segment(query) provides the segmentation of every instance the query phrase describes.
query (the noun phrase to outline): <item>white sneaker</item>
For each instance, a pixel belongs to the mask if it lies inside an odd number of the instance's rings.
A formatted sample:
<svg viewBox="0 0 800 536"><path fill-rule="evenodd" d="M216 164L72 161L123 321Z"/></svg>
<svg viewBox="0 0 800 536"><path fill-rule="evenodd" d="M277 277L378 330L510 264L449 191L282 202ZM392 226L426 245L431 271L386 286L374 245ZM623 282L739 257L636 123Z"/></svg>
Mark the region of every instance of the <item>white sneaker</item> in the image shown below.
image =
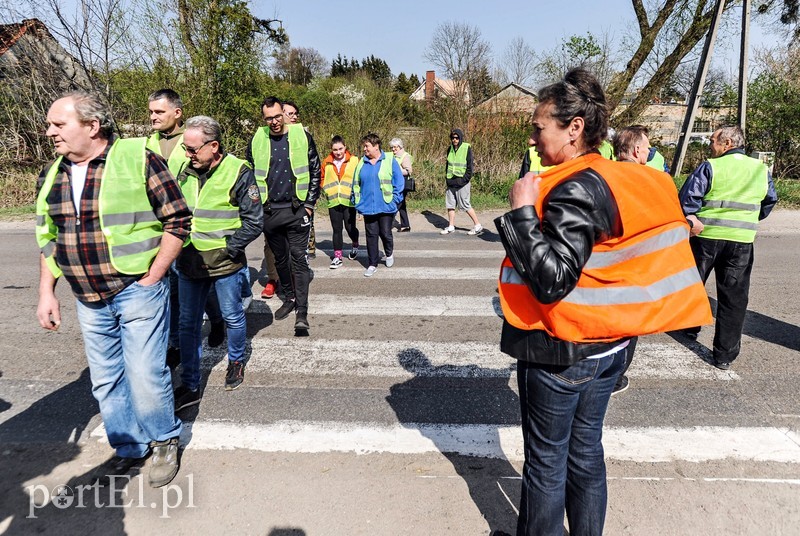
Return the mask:
<svg viewBox="0 0 800 536"><path fill-rule="evenodd" d="M377 267L373 266L369 266L364 273L364 277L370 277L374 275L377 270Z"/></svg>
<svg viewBox="0 0 800 536"><path fill-rule="evenodd" d="M249 296L242 299L243 310L246 312L249 308L253 300L253 296Z"/></svg>
<svg viewBox="0 0 800 536"><path fill-rule="evenodd" d="M393 255L391 256L387 256L385 260L385 264L387 268L390 267L392 267L394 264L394 260Z"/></svg>
<svg viewBox="0 0 800 536"><path fill-rule="evenodd" d="M446 227L440 231L440 234L445 235L451 233L453 233L455 230L454 226L449 226L447 227Z"/></svg>
<svg viewBox="0 0 800 536"><path fill-rule="evenodd" d="M334 257L330 264L330 269L336 269L342 266L343 263L341 258L337 257Z"/></svg>
<svg viewBox="0 0 800 536"><path fill-rule="evenodd" d="M482 225L478 223L472 230L468 231L467 235L477 235L481 233L482 233L483 229Z"/></svg>

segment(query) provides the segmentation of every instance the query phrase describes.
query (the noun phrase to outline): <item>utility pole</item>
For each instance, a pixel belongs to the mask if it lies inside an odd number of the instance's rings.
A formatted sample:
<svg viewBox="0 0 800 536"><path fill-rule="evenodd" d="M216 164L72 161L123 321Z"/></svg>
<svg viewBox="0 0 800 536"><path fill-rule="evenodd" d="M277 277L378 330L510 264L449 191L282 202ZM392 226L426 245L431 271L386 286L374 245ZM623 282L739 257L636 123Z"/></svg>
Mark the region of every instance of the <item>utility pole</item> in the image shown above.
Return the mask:
<svg viewBox="0 0 800 536"><path fill-rule="evenodd" d="M674 176L680 174L697 110L704 86L717 34L725 4L725 0L717 0L713 17L704 45L696 77L691 92L686 114L679 136L671 169Z"/></svg>
<svg viewBox="0 0 800 536"><path fill-rule="evenodd" d="M743 133L745 132L746 120L747 93L748 83L748 54L749 42L750 20L751 0L743 0L742 27L742 31L740 47L739 82L739 87L737 113L738 123Z"/></svg>

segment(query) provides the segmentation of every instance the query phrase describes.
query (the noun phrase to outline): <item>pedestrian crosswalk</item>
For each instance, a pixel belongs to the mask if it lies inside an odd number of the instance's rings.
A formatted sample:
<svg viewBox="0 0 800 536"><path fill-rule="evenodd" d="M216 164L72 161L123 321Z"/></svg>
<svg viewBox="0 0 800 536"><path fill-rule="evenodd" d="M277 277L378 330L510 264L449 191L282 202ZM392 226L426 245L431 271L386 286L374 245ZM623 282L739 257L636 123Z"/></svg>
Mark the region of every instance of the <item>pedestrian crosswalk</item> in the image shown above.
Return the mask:
<svg viewBox="0 0 800 536"><path fill-rule="evenodd" d="M502 313L496 291L496 278L503 251L499 241L459 238L445 240L412 234L396 240L395 267L380 266L375 277L364 281L364 248L356 261L346 261L341 269L329 270L318 258L310 299L311 337L291 337L287 323L273 321L279 299L253 302L248 312L251 328L245 383L239 391L224 395L226 401L247 396L252 412L271 404L269 416L234 412L228 415L215 403L226 366L225 348L204 348L203 370L209 375L204 402L215 405L187 422L184 437L189 449L250 449L255 451L305 453L325 452L406 454L437 452L520 461L523 454L516 395L516 362L498 349ZM718 426L705 417L676 424L673 420L659 421L660 408L645 401L641 408L628 409L627 418L616 419L604 432L607 459L653 463L672 460L699 461L724 458L800 464L800 436L780 427ZM634 363L628 373L635 387L623 397L638 398L634 390L651 388L663 393L665 389L719 389L742 381L736 370L720 371L699 358L700 345L684 344L663 335L639 339ZM399 329L410 320L439 322L427 330ZM331 253L324 229L317 236L319 252ZM327 402L324 413L305 406ZM275 414L275 408L291 408L290 415ZM445 408L458 406L458 416L447 414ZM92 434L102 441L102 427Z"/></svg>

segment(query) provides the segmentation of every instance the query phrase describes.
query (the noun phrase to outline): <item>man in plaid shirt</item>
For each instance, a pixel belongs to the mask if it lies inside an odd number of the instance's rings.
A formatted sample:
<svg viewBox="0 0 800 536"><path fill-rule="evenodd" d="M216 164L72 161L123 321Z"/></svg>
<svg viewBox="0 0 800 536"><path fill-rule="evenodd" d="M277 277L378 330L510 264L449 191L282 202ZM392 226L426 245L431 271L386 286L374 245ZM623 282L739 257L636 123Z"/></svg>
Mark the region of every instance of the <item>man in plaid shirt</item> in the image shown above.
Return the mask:
<svg viewBox="0 0 800 536"><path fill-rule="evenodd" d="M42 250L37 318L44 329L57 330L61 321L60 306L54 291L59 276L64 274L74 293L93 387L111 446L117 454L92 472L93 483L107 484L110 476L125 474L151 454L149 481L154 488L168 484L178 472L178 439L182 422L174 416L171 377L164 358L167 347L169 310L169 285L164 277L190 231L191 215L179 186L163 158L145 149L144 138L121 140L114 135L110 110L97 93L73 92L55 101L47 114L47 135L53 139L59 157L41 172L37 204L37 239Z"/></svg>

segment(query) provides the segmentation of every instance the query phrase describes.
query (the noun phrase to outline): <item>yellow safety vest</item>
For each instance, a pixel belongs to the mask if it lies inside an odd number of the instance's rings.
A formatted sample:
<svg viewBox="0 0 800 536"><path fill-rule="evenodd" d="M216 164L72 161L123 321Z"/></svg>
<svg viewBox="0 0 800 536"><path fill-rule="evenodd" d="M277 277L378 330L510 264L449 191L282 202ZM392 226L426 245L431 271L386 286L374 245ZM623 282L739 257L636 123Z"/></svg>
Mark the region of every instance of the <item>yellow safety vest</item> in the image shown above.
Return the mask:
<svg viewBox="0 0 800 536"><path fill-rule="evenodd" d="M328 198L328 208L340 205L348 207L352 207L351 196L353 189L353 179L358 164L359 158L355 156L351 155L348 161L343 164L344 168L341 178L338 176L336 168L333 162L328 162L323 171L323 188Z"/></svg>
<svg viewBox="0 0 800 536"><path fill-rule="evenodd" d="M185 151L181 147L183 140L183 134L180 134L176 146L167 159L168 168L174 177L178 177L188 164L190 160L186 155ZM146 147L155 153L163 157L160 146L161 133L157 130L148 138Z"/></svg>
<svg viewBox="0 0 800 536"><path fill-rule="evenodd" d="M201 189L198 177L185 171L179 181L188 205L193 212L191 235L184 244L184 248L191 242L198 251L208 251L226 247L226 237L233 235L241 226L238 207L233 205L229 199L243 167L248 167L247 162L227 153Z"/></svg>
<svg viewBox="0 0 800 536"><path fill-rule="evenodd" d="M112 266L122 274L136 275L146 273L159 249L164 228L154 213L147 194L146 157L145 149L147 140L143 138L117 139L109 150L100 180L100 190L98 196L100 226L109 249ZM37 241L50 271L57 278L63 274L55 261L55 252L58 231L50 214L47 199L53 187L63 157L59 156L49 169L37 199L36 210L37 215L36 228Z"/></svg>
<svg viewBox="0 0 800 536"><path fill-rule="evenodd" d="M308 192L310 177L308 155L308 138L301 123L288 125L289 159L295 179L295 192L298 199L305 201ZM262 201L266 202L268 198L267 193L267 177L270 165L271 155L271 144L269 134L269 127L261 127L256 132L253 139L251 148L254 165L255 180L258 186Z"/></svg>

